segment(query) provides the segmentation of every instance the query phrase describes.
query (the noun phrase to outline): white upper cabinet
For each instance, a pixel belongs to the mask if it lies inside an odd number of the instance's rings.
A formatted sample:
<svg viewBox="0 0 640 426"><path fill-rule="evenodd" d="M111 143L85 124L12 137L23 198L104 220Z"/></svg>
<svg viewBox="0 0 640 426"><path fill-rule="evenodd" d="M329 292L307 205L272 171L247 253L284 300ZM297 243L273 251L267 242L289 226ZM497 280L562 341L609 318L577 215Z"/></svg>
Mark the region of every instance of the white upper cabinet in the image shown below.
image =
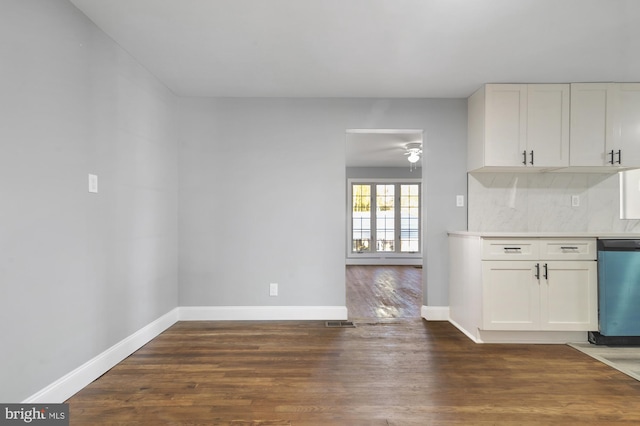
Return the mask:
<svg viewBox="0 0 640 426"><path fill-rule="evenodd" d="M516 84L505 84L501 85L487 85L485 93L485 109L484 162L484 166L516 166L524 160L522 154L526 148L526 140L527 94L526 85Z"/></svg>
<svg viewBox="0 0 640 426"><path fill-rule="evenodd" d="M570 167L598 167L604 171L617 168L633 168L640 167L640 83L576 83L571 85L571 112Z"/></svg>
<svg viewBox="0 0 640 426"><path fill-rule="evenodd" d="M487 84L468 99L468 170L531 170L566 167L569 165L569 114L570 84Z"/></svg>
<svg viewBox="0 0 640 426"><path fill-rule="evenodd" d="M614 118L612 143L607 148L607 152L614 151L614 162L621 167L640 167L640 83L620 83L615 85L615 94L614 98L616 102L613 113Z"/></svg>
<svg viewBox="0 0 640 426"><path fill-rule="evenodd" d="M606 166L609 159L605 154L613 134L612 103L614 84L608 83L578 83L571 85L571 118L570 141L570 165L583 167L592 166Z"/></svg>
<svg viewBox="0 0 640 426"><path fill-rule="evenodd" d="M569 165L570 97L570 84L531 84L526 86L528 92L527 101L527 149L529 153L529 164L538 167L565 167Z"/></svg>

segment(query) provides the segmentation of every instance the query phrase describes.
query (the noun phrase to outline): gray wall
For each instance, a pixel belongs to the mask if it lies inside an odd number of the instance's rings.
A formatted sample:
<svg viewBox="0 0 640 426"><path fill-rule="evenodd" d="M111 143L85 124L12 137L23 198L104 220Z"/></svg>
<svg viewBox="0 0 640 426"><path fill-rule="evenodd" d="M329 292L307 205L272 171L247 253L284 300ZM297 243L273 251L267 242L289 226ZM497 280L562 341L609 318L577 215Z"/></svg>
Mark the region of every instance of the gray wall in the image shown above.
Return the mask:
<svg viewBox="0 0 640 426"><path fill-rule="evenodd" d="M366 99L179 99L180 169L179 219L179 305L184 306L264 305L300 306L343 306L345 302L345 151L346 129L404 128L425 129L423 172L423 185L426 197L426 244L424 305L441 306L448 304L447 230L466 229L466 209L455 207L455 194L466 194L466 100L410 99L380 100ZM269 282L280 283L280 297L268 297Z"/></svg>
<svg viewBox="0 0 640 426"><path fill-rule="evenodd" d="M3 0L0 23L0 209L0 402L20 402L177 306L177 148L173 120L174 96L65 0ZM99 194L87 193L87 173L99 175Z"/></svg>
<svg viewBox="0 0 640 426"><path fill-rule="evenodd" d="M422 179L422 167L415 169L417 170L410 171L408 166L403 168L397 167L346 167L346 179L357 178L365 178L363 179L376 178L403 179ZM348 181L347 186L348 188Z"/></svg>

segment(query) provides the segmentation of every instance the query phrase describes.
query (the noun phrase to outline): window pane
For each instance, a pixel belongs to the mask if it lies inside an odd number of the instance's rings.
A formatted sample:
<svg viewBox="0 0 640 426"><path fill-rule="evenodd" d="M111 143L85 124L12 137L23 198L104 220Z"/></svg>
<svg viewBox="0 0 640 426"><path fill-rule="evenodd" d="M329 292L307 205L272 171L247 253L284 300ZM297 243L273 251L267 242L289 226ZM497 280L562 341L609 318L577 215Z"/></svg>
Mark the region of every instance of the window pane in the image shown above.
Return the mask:
<svg viewBox="0 0 640 426"><path fill-rule="evenodd" d="M400 252L418 252L420 249L420 238L419 217L420 196L419 185L414 184L408 185L401 185L400 207L400 221L401 225L400 236Z"/></svg>
<svg viewBox="0 0 640 426"><path fill-rule="evenodd" d="M352 205L352 252L371 252L371 185L352 185L352 192L353 196Z"/></svg>
<svg viewBox="0 0 640 426"><path fill-rule="evenodd" d="M395 251L395 185L376 185L376 250L380 252L391 252Z"/></svg>

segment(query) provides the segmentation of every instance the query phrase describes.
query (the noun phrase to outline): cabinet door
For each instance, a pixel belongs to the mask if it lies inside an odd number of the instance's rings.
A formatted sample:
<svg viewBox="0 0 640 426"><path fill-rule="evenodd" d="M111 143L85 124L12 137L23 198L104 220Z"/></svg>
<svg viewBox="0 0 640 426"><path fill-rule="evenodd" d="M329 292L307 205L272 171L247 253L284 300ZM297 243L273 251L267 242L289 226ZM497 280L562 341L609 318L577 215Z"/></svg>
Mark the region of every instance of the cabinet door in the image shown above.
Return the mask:
<svg viewBox="0 0 640 426"><path fill-rule="evenodd" d="M527 98L526 149L529 156L528 161L530 165L538 167L565 167L569 165L570 84L531 84L526 86L528 91Z"/></svg>
<svg viewBox="0 0 640 426"><path fill-rule="evenodd" d="M620 165L626 167L640 167L640 83L620 83L615 85L616 88L615 95L616 100L614 112L615 122L613 132L613 143L606 149L614 151L616 160L620 160ZM620 150L620 158L617 157L618 150Z"/></svg>
<svg viewBox="0 0 640 426"><path fill-rule="evenodd" d="M595 261L541 261L541 268L540 295L541 301L541 329L546 330L579 331L589 331L598 330L597 307L597 270Z"/></svg>
<svg viewBox="0 0 640 426"><path fill-rule="evenodd" d="M519 166L524 167L522 154L526 149L527 90L527 85L521 84L487 84L485 90L485 166Z"/></svg>
<svg viewBox="0 0 640 426"><path fill-rule="evenodd" d="M483 283L483 330L532 330L539 329L540 300L539 293L539 282L535 275L535 262L529 261L483 261L482 279Z"/></svg>
<svg viewBox="0 0 640 426"><path fill-rule="evenodd" d="M611 105L614 85L610 83L579 83L571 85L571 108L570 139L570 166L603 166L610 165L611 158L607 154L607 140L610 140L613 133L613 122Z"/></svg>

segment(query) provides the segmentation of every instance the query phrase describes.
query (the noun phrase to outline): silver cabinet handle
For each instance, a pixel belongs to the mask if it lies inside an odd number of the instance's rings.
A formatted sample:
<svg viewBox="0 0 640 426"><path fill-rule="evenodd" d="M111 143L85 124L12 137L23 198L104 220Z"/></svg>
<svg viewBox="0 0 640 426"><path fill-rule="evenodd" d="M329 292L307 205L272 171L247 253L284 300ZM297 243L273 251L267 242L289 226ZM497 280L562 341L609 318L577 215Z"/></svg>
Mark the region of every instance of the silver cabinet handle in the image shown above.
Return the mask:
<svg viewBox="0 0 640 426"><path fill-rule="evenodd" d="M560 246L561 250L578 250L578 247L576 246Z"/></svg>

